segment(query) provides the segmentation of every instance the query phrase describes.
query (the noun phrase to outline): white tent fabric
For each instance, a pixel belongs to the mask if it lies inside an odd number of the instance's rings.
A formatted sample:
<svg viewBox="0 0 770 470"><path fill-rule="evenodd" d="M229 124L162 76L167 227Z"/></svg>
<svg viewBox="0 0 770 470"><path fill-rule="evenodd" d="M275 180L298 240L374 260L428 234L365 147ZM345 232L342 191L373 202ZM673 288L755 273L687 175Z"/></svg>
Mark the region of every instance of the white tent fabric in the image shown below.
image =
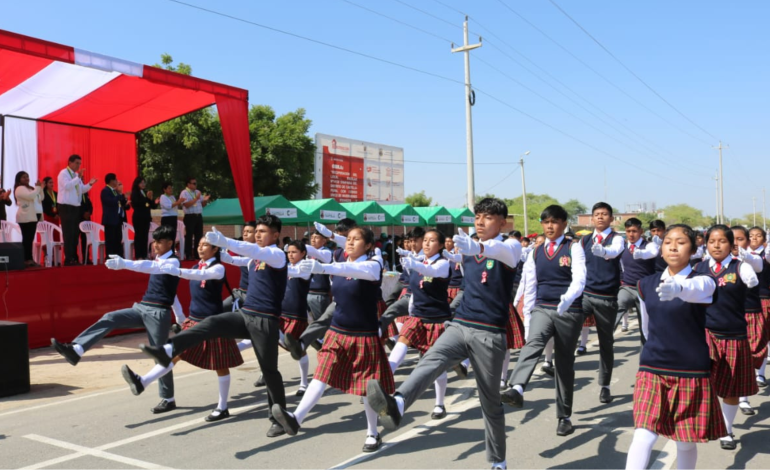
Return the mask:
<svg viewBox="0 0 770 470"><path fill-rule="evenodd" d="M10 118L6 118L4 131L5 145L5 162L3 176L3 188L13 188L16 172L23 171L29 173L31 185L39 179L38 169L37 123L31 120ZM13 204L7 207L7 220L16 222L17 205L13 197Z"/></svg>

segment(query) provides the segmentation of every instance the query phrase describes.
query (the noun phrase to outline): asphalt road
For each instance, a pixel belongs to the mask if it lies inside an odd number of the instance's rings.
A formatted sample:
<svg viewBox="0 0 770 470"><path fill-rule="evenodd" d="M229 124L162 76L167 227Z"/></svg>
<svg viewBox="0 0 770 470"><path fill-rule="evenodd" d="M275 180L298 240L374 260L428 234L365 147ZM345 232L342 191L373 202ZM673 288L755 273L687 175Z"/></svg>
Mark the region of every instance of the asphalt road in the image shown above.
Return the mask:
<svg viewBox="0 0 770 470"><path fill-rule="evenodd" d="M153 385L141 397L134 397L119 378L119 366L124 362L144 372L148 362L136 355L118 355L103 364L107 374L115 373L115 381L108 387L71 396L51 396L19 402L0 400L0 425L0 468L489 468L484 455L483 424L472 377L461 381L451 372L447 400L448 417L440 421L429 420L434 398L432 388L409 410L399 430L383 434L385 445L375 454L361 454L367 427L359 398L329 390L312 411L297 437L267 438L266 391L252 386L259 373L252 351L243 355L247 363L232 372L231 418L215 423L205 423L204 418L215 407L218 383L214 372L191 369L176 375L177 411L153 416L148 410L158 402L157 387ZM599 403L597 382L598 348L590 342L588 354L576 359L575 433L565 438L556 436L553 380L538 372L527 391L523 410L506 409L509 468L623 468L633 432L632 397L639 350L636 326L634 322L629 333L617 333L615 370L612 388L616 399L609 405ZM740 442L737 451L722 451L716 442L699 445L699 468L770 468L770 402L767 388L751 400L758 412L752 417L737 415L735 433ZM291 410L300 400L293 396L298 386L298 367L287 353L279 357ZM651 469L675 467L674 444L659 438L652 456ZM410 354L396 376L397 384L405 378L417 360L416 354ZM141 333L122 340L134 344L144 341ZM78 374L78 369L61 363L67 374ZM311 374L315 366L315 356L311 353ZM513 354L510 369L514 368L517 354ZM47 361L60 365L51 354Z"/></svg>

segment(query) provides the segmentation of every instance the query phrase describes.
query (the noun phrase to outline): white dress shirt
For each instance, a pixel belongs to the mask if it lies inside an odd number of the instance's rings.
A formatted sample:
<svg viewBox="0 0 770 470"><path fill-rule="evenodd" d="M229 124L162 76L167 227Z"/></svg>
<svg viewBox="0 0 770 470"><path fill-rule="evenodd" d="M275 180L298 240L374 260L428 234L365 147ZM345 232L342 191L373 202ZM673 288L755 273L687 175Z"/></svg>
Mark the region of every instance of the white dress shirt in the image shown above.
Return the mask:
<svg viewBox="0 0 770 470"><path fill-rule="evenodd" d="M625 248L625 240L620 235L616 235L609 246L603 246L605 251L604 258L607 260L615 258L621 254ZM592 240L595 244L598 235L602 235L602 245L612 231L613 228L609 227L601 232L594 231Z"/></svg>
<svg viewBox="0 0 770 470"><path fill-rule="evenodd" d="M283 250L279 248L274 244L263 248L254 243L235 240L227 238L227 249L241 255L263 262L272 267L279 269L284 267L287 263L286 255Z"/></svg>
<svg viewBox="0 0 770 470"><path fill-rule="evenodd" d="M740 263L738 270L738 273L744 283L750 288L755 287L759 282L758 278L752 266L747 263ZM716 265L720 263L720 271L727 268L732 260L738 260L730 255L719 263L711 257L708 262L711 269L715 270Z"/></svg>
<svg viewBox="0 0 770 470"><path fill-rule="evenodd" d="M585 286L586 274L585 253L581 244L577 241L571 244L570 252L571 258L572 281L564 294L566 304L571 305L582 293ZM537 285L538 281L536 272L535 255L528 257L524 266L521 280L525 280L524 297L524 314L529 315L534 307L537 295ZM564 238L563 235L555 240L546 239L543 245L546 250L551 241L555 242L555 247L558 247Z"/></svg>
<svg viewBox="0 0 770 470"><path fill-rule="evenodd" d="M43 191L43 186L36 186L31 190L24 186L17 186L14 192L15 199L19 207L16 214L16 219L17 223L22 223L37 222L37 213L35 209L35 201Z"/></svg>
<svg viewBox="0 0 770 470"><path fill-rule="evenodd" d="M125 265L125 269L146 274L163 274L161 267L170 265L179 269L179 262L177 258L171 258L174 250L170 250L163 255L159 256L154 260L142 260L136 261L128 260L124 260Z"/></svg>
<svg viewBox="0 0 770 470"><path fill-rule="evenodd" d="M178 208L172 206L176 199L173 195L169 196L163 193L160 197L161 217L174 216L178 216Z"/></svg>
<svg viewBox="0 0 770 470"><path fill-rule="evenodd" d="M199 198L195 203L189 207L181 206L184 214L202 214L202 198ZM185 188L181 193L179 197L179 201L190 201L200 194L199 190L192 191L188 188Z"/></svg>
<svg viewBox="0 0 770 470"><path fill-rule="evenodd" d="M660 246L653 242L648 242L646 248L640 248L642 240L641 237L638 241L633 244L635 246L633 254L635 255L633 259L639 259L646 260L655 258L659 255L660 251Z"/></svg>
<svg viewBox="0 0 770 470"><path fill-rule="evenodd" d="M322 247L319 249L314 248L313 245L306 245L307 255L323 263L327 264L331 262L333 254L328 248Z"/></svg>
<svg viewBox="0 0 770 470"><path fill-rule="evenodd" d="M300 278L306 280L310 279L313 274L309 272L302 272L299 267L297 262L297 264L290 264L287 269L289 278Z"/></svg>
<svg viewBox="0 0 770 470"><path fill-rule="evenodd" d="M511 237L503 242L501 234L494 238L479 243L484 246L481 255L487 258L497 260L502 262L511 268L516 268L521 257L521 252L522 248L520 242Z"/></svg>
<svg viewBox="0 0 770 470"><path fill-rule="evenodd" d="M179 273L179 277L190 280L196 280L200 281L224 279L226 275L226 271L224 266L220 263L212 266L211 265L215 258L210 258L205 261L207 266L203 268L185 269L180 269Z"/></svg>
<svg viewBox="0 0 770 470"><path fill-rule="evenodd" d="M231 265L240 267L244 267L248 266L252 259L248 257L238 256L233 256L226 251L227 250L222 250L220 256L220 260L224 263L230 264Z"/></svg>
<svg viewBox="0 0 770 470"><path fill-rule="evenodd" d="M342 262L336 262L332 264L323 264L323 274L327 274L333 276L349 277L361 280L376 281L381 278L381 264L373 258L369 259L368 255L363 255L354 261L349 260Z"/></svg>
<svg viewBox="0 0 770 470"><path fill-rule="evenodd" d="M68 167L60 171L57 179L58 183L58 187L57 204L62 204L76 206L80 207L82 199L82 194L89 191L92 185L83 183L77 173L73 171Z"/></svg>

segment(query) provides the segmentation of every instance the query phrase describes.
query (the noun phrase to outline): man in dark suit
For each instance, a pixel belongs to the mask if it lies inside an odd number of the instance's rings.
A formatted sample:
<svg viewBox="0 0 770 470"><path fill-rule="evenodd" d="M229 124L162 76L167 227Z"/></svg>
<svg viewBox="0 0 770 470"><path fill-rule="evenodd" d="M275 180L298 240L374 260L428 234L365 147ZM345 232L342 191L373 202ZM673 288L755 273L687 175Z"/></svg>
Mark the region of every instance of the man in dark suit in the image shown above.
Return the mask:
<svg viewBox="0 0 770 470"><path fill-rule="evenodd" d="M105 228L105 246L107 257L112 254L121 255L122 230L122 226L125 216L125 211L124 207L127 203L126 199L122 192L122 188L119 184L115 173L108 173L105 177L105 181L106 185L101 192L101 199L103 211L102 218L102 224Z"/></svg>

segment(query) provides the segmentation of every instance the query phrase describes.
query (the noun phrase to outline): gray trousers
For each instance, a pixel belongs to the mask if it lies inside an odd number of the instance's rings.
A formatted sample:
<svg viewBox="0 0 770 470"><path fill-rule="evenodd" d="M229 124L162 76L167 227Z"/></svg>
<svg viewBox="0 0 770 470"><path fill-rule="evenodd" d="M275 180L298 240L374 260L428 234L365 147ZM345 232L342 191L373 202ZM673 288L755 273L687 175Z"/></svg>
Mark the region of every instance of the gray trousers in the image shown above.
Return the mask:
<svg viewBox="0 0 770 470"><path fill-rule="evenodd" d="M574 385L574 366L575 356L574 351L577 345L584 320L584 316L578 313L566 312L560 317L555 309L539 307L535 307L531 313L529 335L526 344L520 352L518 360L509 383L513 385L519 385L526 388L546 345L550 339L554 338L554 359L557 414L558 419L571 417L572 409Z"/></svg>
<svg viewBox="0 0 770 470"><path fill-rule="evenodd" d="M611 381L614 362L614 333L618 309L617 297L611 298L602 298L584 294L582 304L583 311L586 316L593 313L596 321L596 327L600 350L600 368L598 381L600 386L609 386Z"/></svg>
<svg viewBox="0 0 770 470"><path fill-rule="evenodd" d="M318 321L325 312L331 302L330 297L328 293L309 293L307 296L307 300L311 315L313 321Z"/></svg>
<svg viewBox="0 0 770 470"><path fill-rule="evenodd" d="M420 360L414 370L395 392L404 398L406 411L436 379L448 369L466 358L470 358L478 390L485 427L486 458L491 462L502 462L506 455L505 417L500 395L500 374L506 349L505 331L493 332L469 327L451 321L446 330Z"/></svg>
<svg viewBox="0 0 770 470"><path fill-rule="evenodd" d="M233 295L226 298L223 302L223 312L230 312L242 307L244 302L246 298L246 290L238 288L233 289ZM233 296L238 302L238 306L234 308L234 301Z"/></svg>
<svg viewBox="0 0 770 470"><path fill-rule="evenodd" d="M115 329L146 328L150 346L161 346L165 344L169 335L172 315L171 310L151 307L136 302L132 308L124 309L107 313L72 341L80 345L87 351L108 334ZM161 398L174 398L174 391L173 374L170 372L159 379L159 394Z"/></svg>
<svg viewBox="0 0 770 470"><path fill-rule="evenodd" d="M380 319L380 327L383 333L385 333L389 325L399 317L409 315L408 308L409 302L411 298L411 294L406 294L387 308Z"/></svg>
<svg viewBox="0 0 770 470"><path fill-rule="evenodd" d="M324 337L331 324L333 314L336 308L336 302L331 302L321 316L311 323L308 326L299 338L305 346L307 348L314 342Z"/></svg>
<svg viewBox="0 0 770 470"><path fill-rule="evenodd" d="M464 295L464 291L463 290L459 290L456 296L450 304L450 310L452 314L453 317L455 313L461 302Z"/></svg>
<svg viewBox="0 0 770 470"><path fill-rule="evenodd" d="M639 327L641 344L644 345L646 341L644 334L641 328L641 316L637 288L630 286L621 286L618 295L618 301L617 299L618 308L617 317L615 323L615 329L619 325L624 315L632 308L634 308L637 314L637 319L639 323Z"/></svg>

